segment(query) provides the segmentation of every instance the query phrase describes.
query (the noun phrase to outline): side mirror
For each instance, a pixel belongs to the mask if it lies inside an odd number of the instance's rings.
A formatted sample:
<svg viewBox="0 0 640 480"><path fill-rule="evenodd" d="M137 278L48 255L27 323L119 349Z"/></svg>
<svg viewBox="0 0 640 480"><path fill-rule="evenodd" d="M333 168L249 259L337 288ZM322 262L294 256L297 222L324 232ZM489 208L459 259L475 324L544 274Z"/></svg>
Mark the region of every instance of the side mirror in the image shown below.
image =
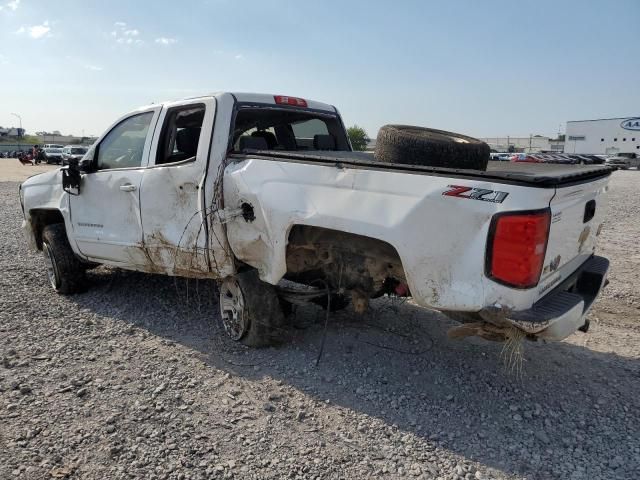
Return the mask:
<svg viewBox="0 0 640 480"><path fill-rule="evenodd" d="M92 146L78 163L76 160L77 167L81 173L90 173L94 171L94 160L95 150Z"/></svg>
<svg viewBox="0 0 640 480"><path fill-rule="evenodd" d="M78 163L77 159L69 159L69 165L66 167L62 167L61 171L62 175L62 186L64 191L72 195L80 195L81 173Z"/></svg>
<svg viewBox="0 0 640 480"><path fill-rule="evenodd" d="M92 159L83 158L81 161L75 160L76 166L79 172L86 173L91 173L93 170L93 163ZM70 164L71 166L71 162L70 160Z"/></svg>

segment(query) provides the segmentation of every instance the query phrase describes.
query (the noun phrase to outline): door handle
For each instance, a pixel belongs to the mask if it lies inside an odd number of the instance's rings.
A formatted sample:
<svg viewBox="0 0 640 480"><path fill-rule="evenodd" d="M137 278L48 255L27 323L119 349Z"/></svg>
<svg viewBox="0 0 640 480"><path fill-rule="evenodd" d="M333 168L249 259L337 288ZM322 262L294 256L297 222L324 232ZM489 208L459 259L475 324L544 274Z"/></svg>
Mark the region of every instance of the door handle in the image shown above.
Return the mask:
<svg viewBox="0 0 640 480"><path fill-rule="evenodd" d="M121 191L130 192L134 191L138 188L134 185L130 184L123 184L125 185L121 185L119 188Z"/></svg>

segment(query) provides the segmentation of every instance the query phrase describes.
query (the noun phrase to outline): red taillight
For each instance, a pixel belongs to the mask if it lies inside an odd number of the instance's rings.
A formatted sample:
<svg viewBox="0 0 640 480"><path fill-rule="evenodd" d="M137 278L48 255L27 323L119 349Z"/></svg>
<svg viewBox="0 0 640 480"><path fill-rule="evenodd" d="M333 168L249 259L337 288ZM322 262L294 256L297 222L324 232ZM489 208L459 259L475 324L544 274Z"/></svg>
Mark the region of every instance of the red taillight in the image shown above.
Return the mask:
<svg viewBox="0 0 640 480"><path fill-rule="evenodd" d="M276 104L287 105L302 107L307 107L307 103L305 99L294 97L284 96L280 96L276 95L274 97Z"/></svg>
<svg viewBox="0 0 640 480"><path fill-rule="evenodd" d="M538 284L542 269L547 245L550 221L550 210L528 213L512 213L500 214L494 217L491 226L489 236L487 270L490 277L502 283L519 288L530 288Z"/></svg>

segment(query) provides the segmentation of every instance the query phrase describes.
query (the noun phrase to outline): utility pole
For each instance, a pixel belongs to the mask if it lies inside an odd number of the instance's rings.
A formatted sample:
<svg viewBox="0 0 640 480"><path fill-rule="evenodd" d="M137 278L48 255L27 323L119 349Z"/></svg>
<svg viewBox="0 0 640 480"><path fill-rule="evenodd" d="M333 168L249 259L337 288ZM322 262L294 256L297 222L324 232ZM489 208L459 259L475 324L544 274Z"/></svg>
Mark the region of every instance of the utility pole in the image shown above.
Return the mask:
<svg viewBox="0 0 640 480"><path fill-rule="evenodd" d="M529 141L529 153L531 153L532 145L532 134L530 134Z"/></svg>
<svg viewBox="0 0 640 480"><path fill-rule="evenodd" d="M22 150L21 143L21 137L22 127L21 116L15 113L11 113L11 114L19 119L19 125L18 138L18 142L19 150Z"/></svg>

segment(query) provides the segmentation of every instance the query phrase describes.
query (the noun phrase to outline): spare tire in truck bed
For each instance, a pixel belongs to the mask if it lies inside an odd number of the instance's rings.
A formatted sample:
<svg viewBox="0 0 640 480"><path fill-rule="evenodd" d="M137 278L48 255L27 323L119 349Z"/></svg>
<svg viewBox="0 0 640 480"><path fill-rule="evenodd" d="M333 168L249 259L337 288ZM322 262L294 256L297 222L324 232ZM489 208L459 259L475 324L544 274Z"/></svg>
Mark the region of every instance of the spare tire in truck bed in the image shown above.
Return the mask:
<svg viewBox="0 0 640 480"><path fill-rule="evenodd" d="M474 138L451 132L414 126L400 125L385 125L379 130L376 142L375 153L375 159L382 162L464 169L485 170L490 156L490 148L486 143Z"/></svg>

